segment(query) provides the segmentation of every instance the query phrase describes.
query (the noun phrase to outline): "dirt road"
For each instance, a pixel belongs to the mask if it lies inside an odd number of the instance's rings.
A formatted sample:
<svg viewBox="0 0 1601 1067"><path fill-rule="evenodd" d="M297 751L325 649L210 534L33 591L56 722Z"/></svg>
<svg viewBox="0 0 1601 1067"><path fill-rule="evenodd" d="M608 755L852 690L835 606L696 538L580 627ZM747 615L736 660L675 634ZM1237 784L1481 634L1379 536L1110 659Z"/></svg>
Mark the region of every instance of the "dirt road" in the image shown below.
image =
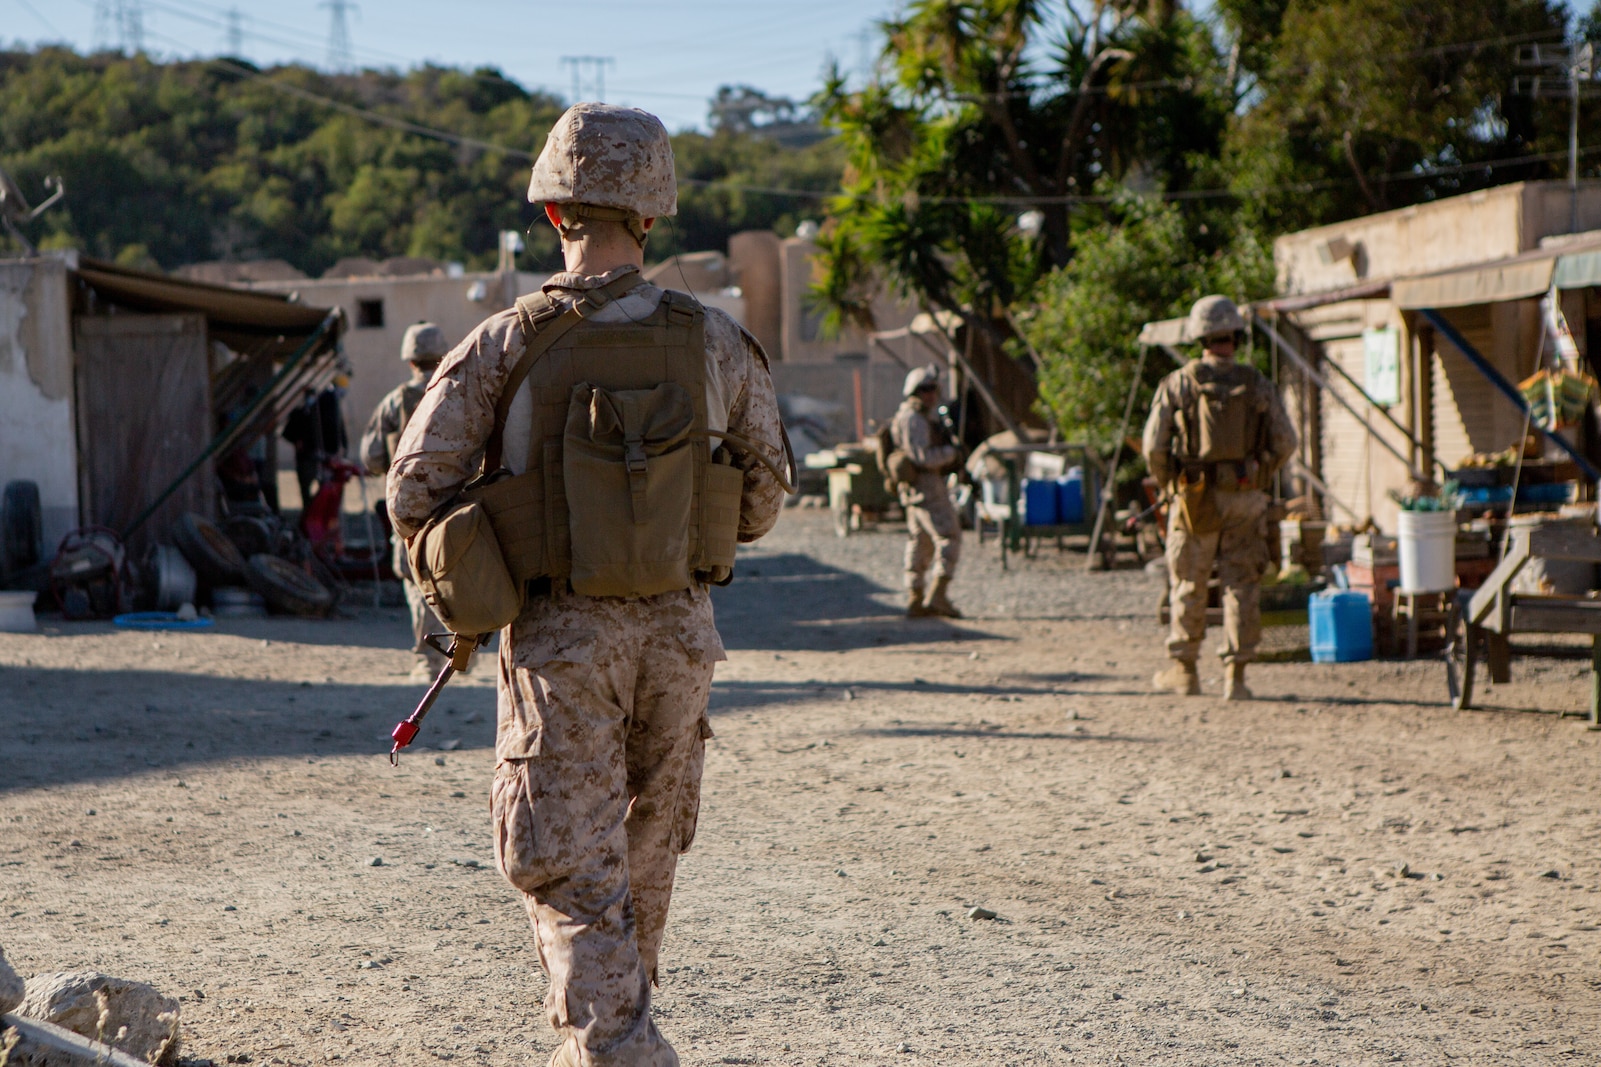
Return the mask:
<svg viewBox="0 0 1601 1067"><path fill-rule="evenodd" d="M1258 665L1251 706L1145 694L1162 649L1150 615L1155 581L1138 571L1089 576L1050 553L1005 574L974 543L955 594L978 616L955 624L898 618L896 534L833 538L824 513L791 511L718 600L731 660L719 669L700 836L682 866L656 1010L687 1064L1568 1064L1601 1062L1601 855L1598 845L1597 738L1575 720L1511 709L1578 709L1585 699L1582 663L1519 660L1513 685L1486 694L1491 710L1457 715L1444 706L1438 664ZM486 815L493 721L493 680L477 676L450 690L420 740L452 751L419 751L389 768L386 732L415 700L400 613L367 611L337 623L227 622L214 634L134 634L74 623L0 645L0 943L21 973L95 967L182 994L187 1056L224 1064L543 1064L552 1043L541 1005L544 990L519 902L494 870Z"/></svg>

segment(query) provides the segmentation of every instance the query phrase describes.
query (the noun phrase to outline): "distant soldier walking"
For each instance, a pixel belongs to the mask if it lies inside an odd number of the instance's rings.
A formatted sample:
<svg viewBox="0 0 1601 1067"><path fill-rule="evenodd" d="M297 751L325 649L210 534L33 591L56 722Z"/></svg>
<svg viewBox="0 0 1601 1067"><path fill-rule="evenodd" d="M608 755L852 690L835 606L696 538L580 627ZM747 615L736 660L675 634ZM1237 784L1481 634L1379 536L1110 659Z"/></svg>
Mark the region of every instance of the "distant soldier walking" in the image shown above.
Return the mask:
<svg viewBox="0 0 1601 1067"><path fill-rule="evenodd" d="M1244 672L1261 638L1259 584L1270 560L1266 539L1267 487L1272 476L1298 446L1295 432L1274 384L1252 366L1235 362L1235 352L1246 325L1235 304L1226 297L1211 294L1195 302L1189 316L1188 335L1202 345L1202 357L1162 379L1143 433L1143 449L1151 473L1170 494L1166 557L1170 574L1171 629L1167 645L1172 664L1153 678L1155 689L1197 696L1201 689L1196 663L1205 630L1209 580L1216 561L1223 597L1225 700L1250 700Z"/></svg>
<svg viewBox="0 0 1601 1067"><path fill-rule="evenodd" d="M906 513L909 538L905 554L905 582L908 593L907 615L958 618L963 616L949 598L949 586L954 577L961 547L961 523L950 497L946 476L961 462L960 450L939 414L939 370L932 365L910 371L903 385L903 401L894 418L891 430L894 447L888 462Z"/></svg>
<svg viewBox="0 0 1601 1067"><path fill-rule="evenodd" d="M367 473L375 477L386 475L394 459L398 440L421 402L430 378L449 349L445 334L436 324L419 322L408 327L402 341L401 358L410 367L410 377L381 400L369 419L360 442L360 460ZM392 569L402 581L414 635L413 651L417 657L412 676L419 680L434 677L443 666L443 657L424 642L425 634L443 632L444 628L427 603L413 578L402 540L397 534L393 539Z"/></svg>

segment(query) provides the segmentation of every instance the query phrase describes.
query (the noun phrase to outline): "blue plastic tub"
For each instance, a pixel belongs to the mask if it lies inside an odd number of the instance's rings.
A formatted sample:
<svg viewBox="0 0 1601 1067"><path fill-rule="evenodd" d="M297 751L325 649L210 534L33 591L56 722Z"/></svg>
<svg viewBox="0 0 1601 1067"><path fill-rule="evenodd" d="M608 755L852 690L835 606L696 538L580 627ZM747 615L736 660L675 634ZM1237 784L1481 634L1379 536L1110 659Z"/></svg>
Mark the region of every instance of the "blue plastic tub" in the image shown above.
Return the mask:
<svg viewBox="0 0 1601 1067"><path fill-rule="evenodd" d="M1373 656L1372 610L1370 599L1364 592L1329 590L1313 595L1309 604L1310 641L1312 661L1322 663L1367 661Z"/></svg>
<svg viewBox="0 0 1601 1067"><path fill-rule="evenodd" d="M1058 521L1058 493L1055 481L1045 480L1023 479L1021 486L1023 501L1023 521L1026 526L1056 525Z"/></svg>
<svg viewBox="0 0 1601 1067"><path fill-rule="evenodd" d="M1057 498L1057 522L1077 524L1085 522L1085 506L1084 473L1081 467L1068 468L1065 475L1056 480Z"/></svg>

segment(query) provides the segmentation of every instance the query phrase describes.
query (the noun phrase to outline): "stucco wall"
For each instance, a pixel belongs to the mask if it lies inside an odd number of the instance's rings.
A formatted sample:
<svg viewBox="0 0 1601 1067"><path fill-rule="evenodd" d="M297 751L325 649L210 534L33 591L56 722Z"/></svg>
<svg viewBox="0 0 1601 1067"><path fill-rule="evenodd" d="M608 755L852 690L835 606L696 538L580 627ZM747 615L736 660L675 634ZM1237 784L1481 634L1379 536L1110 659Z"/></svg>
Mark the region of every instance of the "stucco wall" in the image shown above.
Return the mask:
<svg viewBox="0 0 1601 1067"><path fill-rule="evenodd" d="M34 480L39 486L43 513L44 551L49 554L65 533L78 525L77 455L73 408L73 368L66 264L47 258L0 261L0 485L18 479Z"/></svg>

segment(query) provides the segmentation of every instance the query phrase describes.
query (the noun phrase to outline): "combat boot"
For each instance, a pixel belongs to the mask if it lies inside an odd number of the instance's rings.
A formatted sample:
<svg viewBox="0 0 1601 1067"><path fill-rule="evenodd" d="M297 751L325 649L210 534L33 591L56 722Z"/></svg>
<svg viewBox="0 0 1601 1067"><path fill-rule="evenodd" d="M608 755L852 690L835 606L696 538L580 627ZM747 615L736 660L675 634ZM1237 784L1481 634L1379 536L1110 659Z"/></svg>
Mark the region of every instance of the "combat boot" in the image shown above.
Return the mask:
<svg viewBox="0 0 1601 1067"><path fill-rule="evenodd" d="M947 618L958 619L963 617L961 613L948 597L948 589L951 579L942 576L936 580L925 608L928 614Z"/></svg>
<svg viewBox="0 0 1601 1067"><path fill-rule="evenodd" d="M908 590L908 600L906 614L907 618L917 618L929 616L931 612L924 602L922 589L914 587Z"/></svg>
<svg viewBox="0 0 1601 1067"><path fill-rule="evenodd" d="M1253 699L1253 694L1245 683L1246 663L1233 663L1228 666L1225 676L1223 699L1227 701L1249 701Z"/></svg>
<svg viewBox="0 0 1601 1067"><path fill-rule="evenodd" d="M1157 672L1152 679L1152 685L1157 691L1189 696L1200 695L1201 687L1195 662L1173 660L1165 670Z"/></svg>

